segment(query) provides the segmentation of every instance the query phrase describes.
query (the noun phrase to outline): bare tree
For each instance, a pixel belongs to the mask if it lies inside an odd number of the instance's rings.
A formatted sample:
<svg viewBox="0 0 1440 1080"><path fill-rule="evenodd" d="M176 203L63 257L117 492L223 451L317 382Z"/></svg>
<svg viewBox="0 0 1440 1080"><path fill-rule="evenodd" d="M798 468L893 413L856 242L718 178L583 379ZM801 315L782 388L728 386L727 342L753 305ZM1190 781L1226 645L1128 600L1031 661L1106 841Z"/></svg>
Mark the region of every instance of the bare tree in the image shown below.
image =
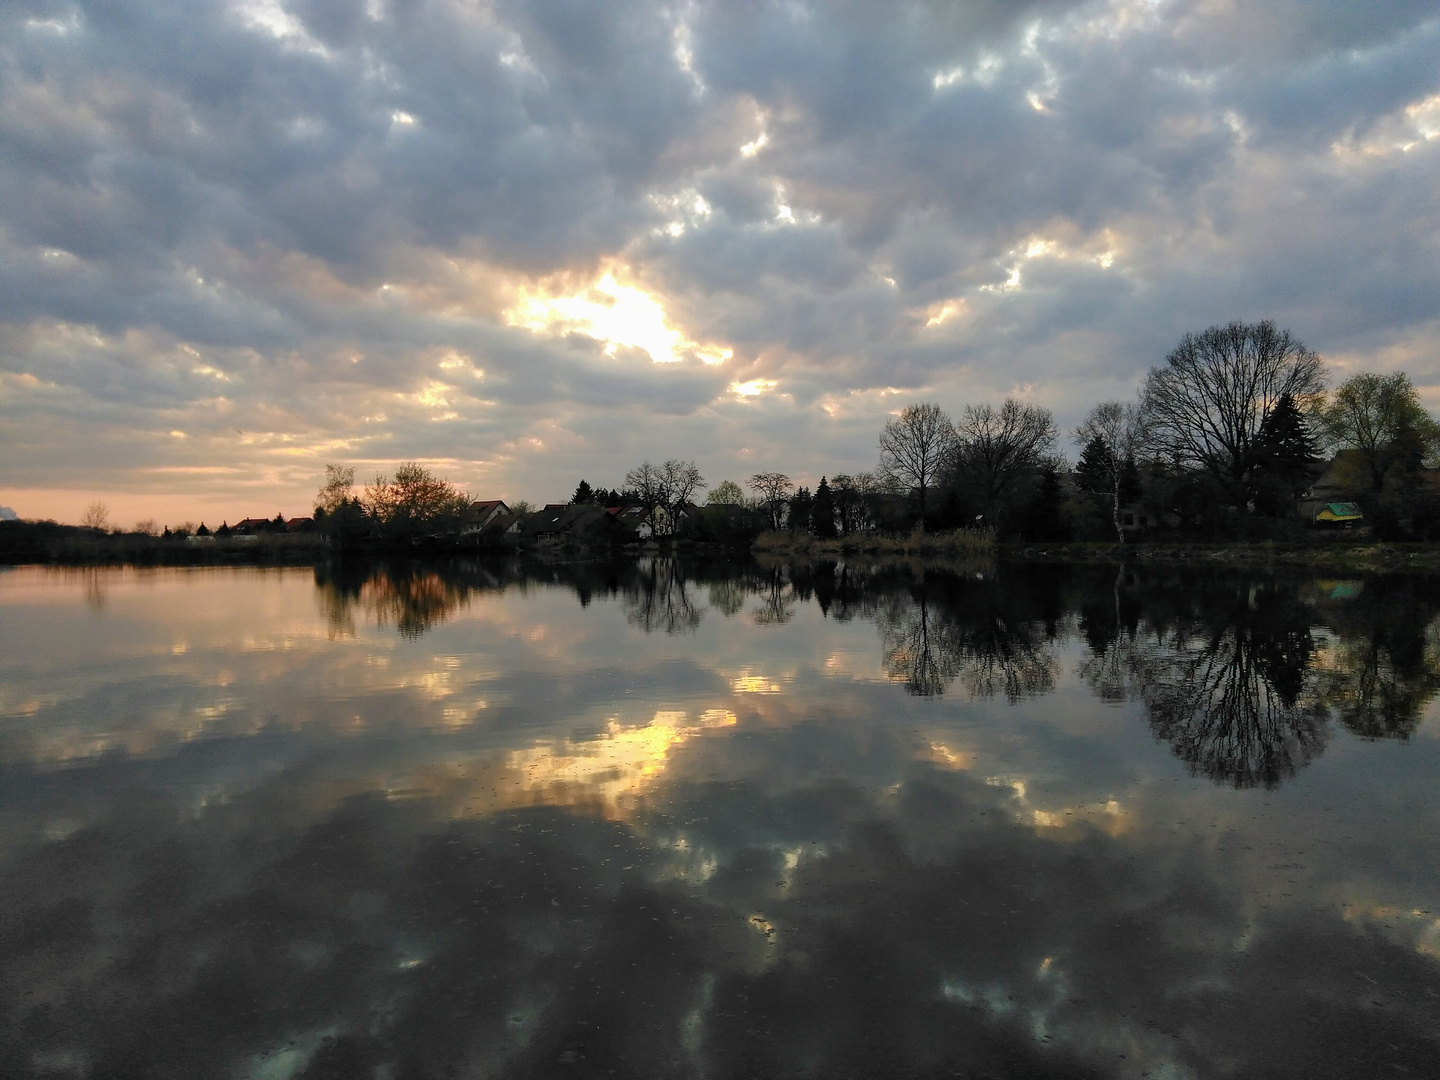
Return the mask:
<svg viewBox="0 0 1440 1080"><path fill-rule="evenodd" d="M326 464L326 481L316 495L316 507L331 515L350 499L355 480L355 471L353 466Z"/></svg>
<svg viewBox="0 0 1440 1080"><path fill-rule="evenodd" d="M669 498L663 468L654 466L647 460L627 473L624 482L627 493L637 500L645 513L645 521L650 527L652 536L659 535L662 529L659 511L668 504Z"/></svg>
<svg viewBox="0 0 1440 1080"><path fill-rule="evenodd" d="M956 444L955 426L947 414L935 403L919 403L905 407L899 416L886 422L879 437L880 458L879 467L882 474L918 491L920 519L923 528L927 507L927 492L950 459Z"/></svg>
<svg viewBox="0 0 1440 1080"><path fill-rule="evenodd" d="M648 460L628 472L624 484L646 511L646 520L650 524L652 535L674 534L684 506L691 503L706 482L694 463L671 459L658 466L652 465Z"/></svg>
<svg viewBox="0 0 1440 1080"><path fill-rule="evenodd" d="M1073 433L1074 442L1083 447L1096 442L1103 448L1100 463L1110 487L1112 499L1112 518L1119 542L1123 545L1125 541L1120 515L1122 483L1126 467L1137 447L1141 432L1141 414L1138 407L1117 401L1108 401L1095 406Z"/></svg>
<svg viewBox="0 0 1440 1080"><path fill-rule="evenodd" d="M665 506L668 518L668 531L674 533L678 527L684 508L705 488L705 480L693 461L687 462L672 459L666 461L660 469L666 496Z"/></svg>
<svg viewBox="0 0 1440 1080"><path fill-rule="evenodd" d="M749 486L757 492L763 507L769 515L772 529L779 530L783 523L783 517L790 493L794 486L788 475L777 472L754 473L750 478Z"/></svg>
<svg viewBox="0 0 1440 1080"><path fill-rule="evenodd" d="M107 529L109 521L108 509L105 503L100 501L96 501L89 504L82 515L80 522L81 527L94 530L103 531Z"/></svg>
<svg viewBox="0 0 1440 1080"><path fill-rule="evenodd" d="M996 505L1037 471L1054 449L1057 430L1050 410L1009 398L997 410L988 404L966 407L959 428L955 464L958 472L973 485L988 515L992 516Z"/></svg>
<svg viewBox="0 0 1440 1080"><path fill-rule="evenodd" d="M1325 368L1319 356L1268 320L1252 324L1234 322L1185 336L1160 367L1151 369L1142 396L1148 446L1177 464L1201 469L1212 477L1238 505L1250 501L1252 473L1261 458L1259 438L1264 419L1283 394L1290 394L1302 407L1315 400L1325 387Z"/></svg>

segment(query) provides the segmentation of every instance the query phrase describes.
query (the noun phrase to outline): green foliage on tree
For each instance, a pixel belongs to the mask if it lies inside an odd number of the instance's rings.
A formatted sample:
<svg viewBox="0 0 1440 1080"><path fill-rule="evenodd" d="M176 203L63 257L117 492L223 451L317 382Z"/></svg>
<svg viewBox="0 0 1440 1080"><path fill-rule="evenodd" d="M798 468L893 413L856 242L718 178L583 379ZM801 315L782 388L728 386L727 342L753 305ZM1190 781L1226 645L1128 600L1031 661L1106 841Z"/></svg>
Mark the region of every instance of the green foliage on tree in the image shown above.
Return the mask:
<svg viewBox="0 0 1440 1080"><path fill-rule="evenodd" d="M723 480L708 492L707 505L744 505L744 494L739 484L730 480Z"/></svg>
<svg viewBox="0 0 1440 1080"><path fill-rule="evenodd" d="M1423 407L1406 373L1396 372L1386 376L1367 372L1351 377L1334 392L1321 414L1328 441L1339 450L1351 450L1346 480L1358 490L1381 492L1388 478L1415 472L1440 449L1440 426Z"/></svg>
<svg viewBox="0 0 1440 1080"><path fill-rule="evenodd" d="M588 504L595 501L595 494L589 483L582 478L579 482L570 500L570 504L579 505Z"/></svg>

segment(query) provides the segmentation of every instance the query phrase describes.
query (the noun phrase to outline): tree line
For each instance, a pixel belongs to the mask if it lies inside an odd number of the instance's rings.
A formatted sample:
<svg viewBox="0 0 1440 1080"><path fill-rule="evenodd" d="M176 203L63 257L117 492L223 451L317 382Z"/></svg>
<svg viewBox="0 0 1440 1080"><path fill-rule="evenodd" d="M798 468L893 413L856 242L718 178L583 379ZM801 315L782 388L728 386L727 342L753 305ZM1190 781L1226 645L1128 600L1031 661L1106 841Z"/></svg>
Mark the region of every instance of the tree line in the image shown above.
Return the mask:
<svg viewBox="0 0 1440 1080"><path fill-rule="evenodd" d="M1279 538L1304 522L1297 509L1325 472L1327 495L1360 503L1365 519L1382 539L1424 539L1440 536L1440 494L1427 470L1440 456L1440 425L1427 413L1405 372L1353 374L1332 391L1322 358L1272 322L1225 324L1187 335L1147 377L1135 400L1101 402L1069 434L1079 458L1072 466L1061 448L1061 434L1049 410L1011 397L999 405L967 405L955 419L934 403L913 403L887 422L879 435L879 464L874 474L823 481L814 493L794 488L782 473L760 473L750 479L756 503L769 512L772 526L805 529L821 536L884 524L939 528L986 526L1005 538L1050 541L1115 538L1122 542L1138 520L1200 539ZM869 517L848 516L856 503L870 509Z"/></svg>
<svg viewBox="0 0 1440 1080"><path fill-rule="evenodd" d="M1266 321L1231 323L1188 334L1147 376L1135 400L1097 403L1069 435L1078 459L1070 463L1051 411L1020 399L966 405L955 418L931 401L911 404L882 426L875 470L823 476L813 491L780 471L754 472L744 485L727 479L709 489L693 460L642 461L616 489L579 482L570 503L634 507L654 537L698 530L728 536L789 528L827 538L867 532L982 527L1005 539L1048 541L1124 539L1138 522L1200 540L1283 537L1303 523L1296 508L1328 468L1327 492L1360 504L1366 521L1383 540L1440 537L1440 498L1426 470L1440 454L1440 425L1427 413L1405 372L1353 374L1332 390L1323 360L1286 330ZM315 515L331 535L401 540L463 531L472 512L469 495L413 461L355 491L354 468L329 464ZM510 509L524 513L530 504L517 501Z"/></svg>

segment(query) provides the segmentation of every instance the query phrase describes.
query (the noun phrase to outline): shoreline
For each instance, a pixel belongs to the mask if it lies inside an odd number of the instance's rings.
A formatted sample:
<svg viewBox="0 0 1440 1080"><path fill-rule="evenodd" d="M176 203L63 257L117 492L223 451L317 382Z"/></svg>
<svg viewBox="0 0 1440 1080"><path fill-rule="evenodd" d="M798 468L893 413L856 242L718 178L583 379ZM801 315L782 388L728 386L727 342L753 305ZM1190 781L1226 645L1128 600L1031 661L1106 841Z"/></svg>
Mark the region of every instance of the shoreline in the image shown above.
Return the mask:
<svg viewBox="0 0 1440 1080"><path fill-rule="evenodd" d="M1337 572L1381 573L1403 571L1440 572L1440 543L1389 543L1370 541L1186 543L997 543L988 532L964 531L886 536L870 535L818 540L808 534L764 533L752 544L715 544L684 539L612 549L565 545L496 549L429 543L406 548L338 551L326 545L324 537L315 533L260 535L250 538L220 538L194 543L181 539L126 534L117 536L32 535L25 544L0 544L0 568L32 565L78 567L123 566L319 566L341 561L393 560L444 561L460 558L535 558L543 561L572 562L641 558L654 555L755 557L770 561L929 562L937 564L982 559L1014 563L1145 564L1269 567Z"/></svg>

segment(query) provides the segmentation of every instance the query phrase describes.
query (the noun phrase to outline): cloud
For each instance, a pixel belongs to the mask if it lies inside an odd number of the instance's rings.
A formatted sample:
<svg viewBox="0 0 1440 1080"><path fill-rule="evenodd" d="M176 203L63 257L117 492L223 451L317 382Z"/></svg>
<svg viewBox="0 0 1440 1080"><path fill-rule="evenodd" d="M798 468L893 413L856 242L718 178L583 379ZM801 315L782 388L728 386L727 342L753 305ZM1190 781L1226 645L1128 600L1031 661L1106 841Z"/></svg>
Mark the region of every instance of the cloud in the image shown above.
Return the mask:
<svg viewBox="0 0 1440 1080"><path fill-rule="evenodd" d="M1127 393L1183 332L1233 318L1274 317L1319 351L1383 365L1396 355L1432 355L1440 277L1434 246L1438 19L1416 4L1388 3L1357 18L1351 5L1125 0L887 7L766 2L457 5L446 0L115 5L38 0L8 6L0 27L0 183L15 194L0 214L0 414L15 488L155 490L160 469L196 468L196 487L248 499L234 475L252 475L303 510L326 459L382 464L408 457L453 462L453 478L493 494L554 498L585 471L612 483L641 457L696 456L707 475L742 475L757 452L804 478L873 465L873 439L898 389L955 408L1026 386L1067 425L1092 400ZM606 277L644 296L646 333L618 331L604 315L632 295L607 292ZM537 295L592 304L582 318L512 317ZM769 386L764 409L735 400L734 386ZM453 350L483 378L435 368ZM825 404L851 401L850 422L837 425ZM1409 373L1424 387L1440 377L1421 361ZM185 431L183 448L157 435Z"/></svg>

